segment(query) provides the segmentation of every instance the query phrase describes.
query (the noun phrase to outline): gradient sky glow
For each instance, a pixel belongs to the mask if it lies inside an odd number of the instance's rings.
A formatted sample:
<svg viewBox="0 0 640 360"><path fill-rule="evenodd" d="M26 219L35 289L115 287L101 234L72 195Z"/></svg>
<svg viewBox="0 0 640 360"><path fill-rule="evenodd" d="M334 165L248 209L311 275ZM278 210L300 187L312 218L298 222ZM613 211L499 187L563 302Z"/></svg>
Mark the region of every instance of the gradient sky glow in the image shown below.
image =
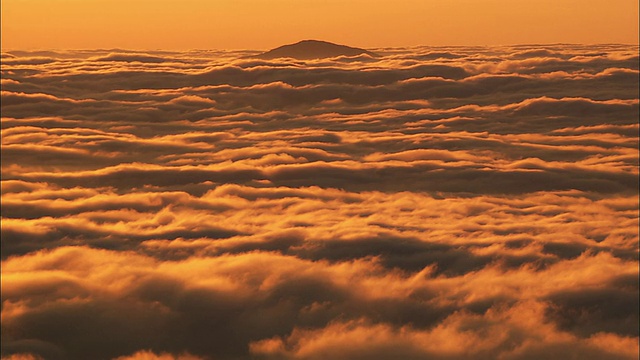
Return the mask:
<svg viewBox="0 0 640 360"><path fill-rule="evenodd" d="M184 0L180 1L166 0L2 0L2 49L111 48L146 49L239 48L265 49L307 38L312 38L365 47L428 45L488 45L534 43L638 43L638 2L634 0L527 0L523 1L501 0L401 0L397 1L365 0L340 1L336 0Z"/></svg>

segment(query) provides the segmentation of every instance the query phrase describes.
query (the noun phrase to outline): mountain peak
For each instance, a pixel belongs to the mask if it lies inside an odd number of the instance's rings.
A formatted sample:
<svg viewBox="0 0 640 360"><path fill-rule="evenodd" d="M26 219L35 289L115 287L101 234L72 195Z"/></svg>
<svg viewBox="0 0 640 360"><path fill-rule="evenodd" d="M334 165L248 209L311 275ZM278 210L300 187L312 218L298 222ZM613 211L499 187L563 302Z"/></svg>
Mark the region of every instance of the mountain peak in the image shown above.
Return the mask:
<svg viewBox="0 0 640 360"><path fill-rule="evenodd" d="M300 59L313 59L343 56L355 56L363 54L376 57L377 55L364 49L335 44L330 42L318 40L303 40L296 43L281 46L260 54L255 57L265 59L283 58L284 57Z"/></svg>

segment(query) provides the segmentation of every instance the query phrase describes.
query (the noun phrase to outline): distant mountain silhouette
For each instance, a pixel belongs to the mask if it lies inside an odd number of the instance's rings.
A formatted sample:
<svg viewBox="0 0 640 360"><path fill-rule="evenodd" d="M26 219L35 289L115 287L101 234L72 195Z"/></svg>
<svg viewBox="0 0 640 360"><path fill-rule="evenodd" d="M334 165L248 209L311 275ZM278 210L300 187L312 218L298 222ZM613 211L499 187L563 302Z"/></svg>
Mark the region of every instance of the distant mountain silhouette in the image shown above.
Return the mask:
<svg viewBox="0 0 640 360"><path fill-rule="evenodd" d="M284 45L258 55L254 57L262 59L270 59L286 57L300 59L313 59L343 56L355 56L363 54L375 57L379 55L363 49L336 44L324 41L312 40L304 40L294 44Z"/></svg>

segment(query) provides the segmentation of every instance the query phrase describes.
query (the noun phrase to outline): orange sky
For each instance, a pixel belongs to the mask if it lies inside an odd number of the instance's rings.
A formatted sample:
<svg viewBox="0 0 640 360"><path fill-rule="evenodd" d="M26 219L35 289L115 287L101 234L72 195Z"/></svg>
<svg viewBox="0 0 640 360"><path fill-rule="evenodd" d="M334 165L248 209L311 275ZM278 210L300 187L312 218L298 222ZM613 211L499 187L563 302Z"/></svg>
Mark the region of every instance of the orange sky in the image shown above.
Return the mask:
<svg viewBox="0 0 640 360"><path fill-rule="evenodd" d="M2 49L105 48L156 49L225 48L265 49L307 38L320 39L364 47L426 45L483 45L529 43L638 43L638 0L436 0L304 0L6 0L2 4Z"/></svg>

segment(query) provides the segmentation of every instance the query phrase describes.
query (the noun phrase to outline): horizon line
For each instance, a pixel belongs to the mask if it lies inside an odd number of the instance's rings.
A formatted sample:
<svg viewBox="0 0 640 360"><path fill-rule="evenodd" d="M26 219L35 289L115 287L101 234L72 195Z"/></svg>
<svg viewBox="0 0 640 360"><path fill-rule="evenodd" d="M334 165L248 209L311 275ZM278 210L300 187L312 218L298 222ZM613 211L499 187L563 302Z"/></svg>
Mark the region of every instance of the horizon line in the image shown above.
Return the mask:
<svg viewBox="0 0 640 360"><path fill-rule="evenodd" d="M281 46L293 44L303 41L311 40L328 42L339 45L353 46L360 47L357 44L337 43L332 41L317 39L304 39L294 42L281 44L271 48L217 48L213 47L209 48L151 48L99 47L95 48L77 47L62 48L58 47L45 48L41 47L9 48L0 47L0 52L23 51L29 52L42 51L161 51L178 52L201 51L269 51ZM515 43L475 45L467 44L433 45L426 44L416 45L394 46L361 47L363 49L407 49L414 48L431 47L435 48L442 47L479 48L507 47L512 46L596 46L614 45L621 46L640 46L640 42L636 43L624 43L612 42L590 43L556 42L536 42L532 43Z"/></svg>

